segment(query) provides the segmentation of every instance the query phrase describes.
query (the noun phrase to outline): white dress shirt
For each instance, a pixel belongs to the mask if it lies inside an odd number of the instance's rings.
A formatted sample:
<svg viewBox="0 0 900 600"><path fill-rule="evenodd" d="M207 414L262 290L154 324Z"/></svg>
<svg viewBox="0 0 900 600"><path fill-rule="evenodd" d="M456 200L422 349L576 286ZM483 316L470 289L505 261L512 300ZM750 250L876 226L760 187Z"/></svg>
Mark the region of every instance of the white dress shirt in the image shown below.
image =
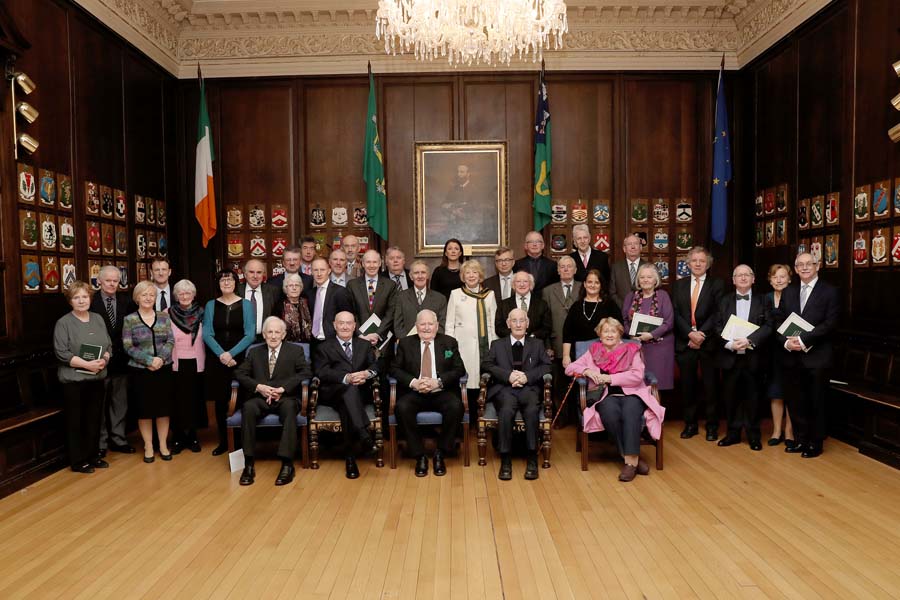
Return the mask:
<svg viewBox="0 0 900 600"><path fill-rule="evenodd" d="M263 300L262 287L261 285L254 290L248 284L245 288L244 300L245 298L249 303L251 299L251 292L255 291L256 309L255 321L256 325L255 329L257 334L260 334L262 330L263 316Z"/></svg>
<svg viewBox="0 0 900 600"><path fill-rule="evenodd" d="M161 292L165 292L165 296L167 305L167 308L172 306L173 300L171 294L171 288L169 284L162 288L158 287L157 288L155 307L156 312L161 310L160 303L162 296Z"/></svg>

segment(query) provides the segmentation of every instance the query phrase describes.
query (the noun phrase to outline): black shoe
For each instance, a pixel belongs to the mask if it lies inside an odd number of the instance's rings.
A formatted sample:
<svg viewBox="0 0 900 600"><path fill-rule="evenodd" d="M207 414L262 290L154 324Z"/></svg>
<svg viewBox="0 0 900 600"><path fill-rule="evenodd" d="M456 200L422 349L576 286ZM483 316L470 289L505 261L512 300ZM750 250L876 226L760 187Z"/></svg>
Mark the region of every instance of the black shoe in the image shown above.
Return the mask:
<svg viewBox="0 0 900 600"><path fill-rule="evenodd" d="M433 458L433 471L436 476L442 476L446 474L446 467L444 461L443 456L441 451L436 451Z"/></svg>
<svg viewBox="0 0 900 600"><path fill-rule="evenodd" d="M181 453L183 449L183 445L179 442L173 442L170 448L170 453L173 455L177 455Z"/></svg>
<svg viewBox="0 0 900 600"><path fill-rule="evenodd" d="M761 451L763 448L760 440L754 439L749 442L750 449L754 451Z"/></svg>
<svg viewBox="0 0 900 600"><path fill-rule="evenodd" d="M354 458L352 457L347 457L345 462L346 476L349 479L357 479L360 475L358 467Z"/></svg>
<svg viewBox="0 0 900 600"><path fill-rule="evenodd" d="M784 441L784 436L782 435L778 437L773 437L768 440L767 443L768 446L776 446L780 444Z"/></svg>
<svg viewBox="0 0 900 600"><path fill-rule="evenodd" d="M108 446L110 451L128 454L132 454L136 452L135 448L128 444L119 445L117 444L112 444Z"/></svg>
<svg viewBox="0 0 900 600"><path fill-rule="evenodd" d="M144 456L143 458L143 462L149 464L154 462L155 460L155 456Z"/></svg>
<svg viewBox="0 0 900 600"><path fill-rule="evenodd" d="M797 445L796 441L792 439L784 439L784 442L786 450L785 450L786 452L788 448L792 448Z"/></svg>
<svg viewBox="0 0 900 600"><path fill-rule="evenodd" d="M808 448L803 444L798 442L793 442L790 446L786 440L785 445L785 453L804 453Z"/></svg>
<svg viewBox="0 0 900 600"><path fill-rule="evenodd" d="M501 464L498 475L499 480L507 481L512 479L512 467L511 460L508 455L501 457Z"/></svg>
<svg viewBox="0 0 900 600"><path fill-rule="evenodd" d="M227 446L223 445L218 445L212 450L211 454L214 456L218 456L224 454L228 451Z"/></svg>
<svg viewBox="0 0 900 600"><path fill-rule="evenodd" d="M283 464L277 477L275 483L276 486L282 486L287 484L293 481L294 476L295 472L294 468L292 464Z"/></svg>
<svg viewBox="0 0 900 600"><path fill-rule="evenodd" d="M734 445L740 443L741 439L739 435L735 435L730 433L718 441L717 445L723 447ZM707 439L709 439L709 433L707 433Z"/></svg>
<svg viewBox="0 0 900 600"><path fill-rule="evenodd" d="M697 424L686 424L685 427L679 436L683 439L689 439L694 436L698 434L698 428Z"/></svg>
<svg viewBox="0 0 900 600"><path fill-rule="evenodd" d="M427 476L428 472L428 462L426 456L423 455L417 458L415 469L415 473L416 477L423 477Z"/></svg>
<svg viewBox="0 0 900 600"><path fill-rule="evenodd" d="M79 466L74 466L70 468L74 472L87 474L94 473L95 469L90 463L86 463Z"/></svg>
<svg viewBox="0 0 900 600"><path fill-rule="evenodd" d="M189 449L194 453L199 453L201 450L201 446L199 442L200 441L195 440L190 443Z"/></svg>
<svg viewBox="0 0 900 600"><path fill-rule="evenodd" d="M90 465L94 467L94 468L103 469L109 468L109 463L101 458L98 458Z"/></svg>
<svg viewBox="0 0 900 600"><path fill-rule="evenodd" d="M367 457L374 456L377 451L377 448L374 441L371 436L366 435L366 436L360 438L360 446L362 454Z"/></svg>
<svg viewBox="0 0 900 600"><path fill-rule="evenodd" d="M707 429L706 434L706 441L716 441L718 438L718 433L717 429Z"/></svg>
<svg viewBox="0 0 900 600"><path fill-rule="evenodd" d="M101 449L98 454L99 458L106 458L107 454L107 450L105 449Z"/></svg>
<svg viewBox="0 0 900 600"><path fill-rule="evenodd" d="M173 451L168 454L164 454L160 451L160 456L163 461L171 461L173 458Z"/></svg>
<svg viewBox="0 0 900 600"><path fill-rule="evenodd" d="M823 448L821 444L809 444L806 448L801 455L804 458L814 458L820 456L823 452Z"/></svg>
<svg viewBox="0 0 900 600"><path fill-rule="evenodd" d="M243 470L239 481L240 485L244 486L253 485L255 478L255 469L253 465L245 465Z"/></svg>
<svg viewBox="0 0 900 600"><path fill-rule="evenodd" d="M538 464L537 457L529 457L526 464L526 468L524 476L525 480L534 480L538 479L539 475Z"/></svg>

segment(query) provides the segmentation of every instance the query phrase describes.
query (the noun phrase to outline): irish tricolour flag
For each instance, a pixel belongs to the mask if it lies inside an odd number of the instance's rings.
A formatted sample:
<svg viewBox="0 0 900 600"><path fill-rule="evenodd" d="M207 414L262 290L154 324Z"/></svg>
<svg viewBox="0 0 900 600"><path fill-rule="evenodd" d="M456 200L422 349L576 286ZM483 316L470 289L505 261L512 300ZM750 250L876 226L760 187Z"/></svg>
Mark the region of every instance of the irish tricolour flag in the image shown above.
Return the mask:
<svg viewBox="0 0 900 600"><path fill-rule="evenodd" d="M213 145L205 92L204 82L198 64L198 78L200 86L200 99L196 156L195 185L195 216L202 230L202 246L207 247L209 240L216 234L216 213L212 161L214 157L213 152Z"/></svg>

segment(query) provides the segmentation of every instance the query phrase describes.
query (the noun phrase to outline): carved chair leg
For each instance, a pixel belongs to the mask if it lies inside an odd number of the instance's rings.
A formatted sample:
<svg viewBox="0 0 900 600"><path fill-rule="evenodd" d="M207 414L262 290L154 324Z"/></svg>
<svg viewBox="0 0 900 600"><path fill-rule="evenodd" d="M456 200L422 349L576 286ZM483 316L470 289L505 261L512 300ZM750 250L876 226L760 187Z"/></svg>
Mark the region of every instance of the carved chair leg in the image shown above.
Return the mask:
<svg viewBox="0 0 900 600"><path fill-rule="evenodd" d="M396 425L392 424L393 425L389 425L390 435L390 440L389 444L390 448L390 469L397 469L397 430Z"/></svg>
<svg viewBox="0 0 900 600"><path fill-rule="evenodd" d="M656 445L656 470L663 470L663 437L661 432L659 440L657 440Z"/></svg>
<svg viewBox="0 0 900 600"><path fill-rule="evenodd" d="M311 469L315 470L319 469L318 456L319 445L318 436L318 429L316 425L310 423L309 439L309 446Z"/></svg>
<svg viewBox="0 0 900 600"><path fill-rule="evenodd" d="M469 438L469 423L463 423L463 446L464 466L468 467L470 465Z"/></svg>
<svg viewBox="0 0 900 600"><path fill-rule="evenodd" d="M300 428L301 461L302 468L307 469L309 468L309 450L308 431L308 427L306 426Z"/></svg>
<svg viewBox="0 0 900 600"><path fill-rule="evenodd" d="M382 425L379 419L374 422L373 425L375 435L376 455L376 467L381 468L384 466L384 445Z"/></svg>
<svg viewBox="0 0 900 600"><path fill-rule="evenodd" d="M583 431L580 431L578 436L581 442L581 465L582 471L588 471L588 463L590 447L589 444L588 434Z"/></svg>
<svg viewBox="0 0 900 600"><path fill-rule="evenodd" d="M542 442L543 460L542 468L549 468L551 463L550 462L552 438L552 434L550 425L548 422L543 428Z"/></svg>
<svg viewBox="0 0 900 600"><path fill-rule="evenodd" d="M483 420L479 419L477 429L478 464L480 466L486 466L486 447L487 443L486 436L486 428Z"/></svg>

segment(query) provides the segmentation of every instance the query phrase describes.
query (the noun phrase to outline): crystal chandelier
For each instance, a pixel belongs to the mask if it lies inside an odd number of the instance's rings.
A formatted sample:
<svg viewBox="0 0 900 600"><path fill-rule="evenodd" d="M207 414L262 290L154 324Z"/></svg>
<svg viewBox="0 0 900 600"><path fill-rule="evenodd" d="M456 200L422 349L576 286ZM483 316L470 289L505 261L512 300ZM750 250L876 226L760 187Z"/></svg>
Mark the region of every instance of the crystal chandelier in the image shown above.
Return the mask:
<svg viewBox="0 0 900 600"><path fill-rule="evenodd" d="M490 65L497 61L508 65L514 56L523 59L531 58L533 62L540 61L544 48L561 48L563 35L568 31L565 0L379 0L376 18L376 37L380 40L384 35L385 51L389 54L413 52L417 60L430 60L446 56L451 66L462 64L468 65L483 63Z"/></svg>

